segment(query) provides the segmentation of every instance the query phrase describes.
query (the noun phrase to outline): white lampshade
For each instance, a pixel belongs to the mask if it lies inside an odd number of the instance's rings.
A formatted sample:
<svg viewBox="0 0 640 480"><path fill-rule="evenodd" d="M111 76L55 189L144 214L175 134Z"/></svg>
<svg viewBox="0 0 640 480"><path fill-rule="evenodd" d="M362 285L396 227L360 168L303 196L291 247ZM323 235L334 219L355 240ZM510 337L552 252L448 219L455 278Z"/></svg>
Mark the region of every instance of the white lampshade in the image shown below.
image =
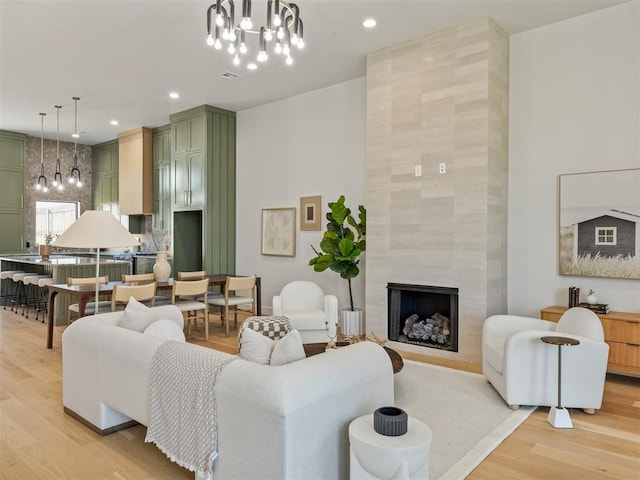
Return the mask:
<svg viewBox="0 0 640 480"><path fill-rule="evenodd" d="M111 248L137 246L139 242L116 218L113 214L107 211L97 211L87 210L51 244L55 246L73 248Z"/></svg>

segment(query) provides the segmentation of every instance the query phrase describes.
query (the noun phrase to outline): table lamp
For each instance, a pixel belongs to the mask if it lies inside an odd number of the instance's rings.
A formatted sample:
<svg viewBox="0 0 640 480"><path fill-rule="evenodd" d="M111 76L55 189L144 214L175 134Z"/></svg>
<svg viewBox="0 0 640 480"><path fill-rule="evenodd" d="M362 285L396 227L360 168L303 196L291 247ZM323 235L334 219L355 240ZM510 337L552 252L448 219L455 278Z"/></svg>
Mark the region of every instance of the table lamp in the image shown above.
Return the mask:
<svg viewBox="0 0 640 480"><path fill-rule="evenodd" d="M96 249L96 282L95 313L98 314L100 249L137 246L139 242L118 220L111 212L103 211L87 210L54 241L53 245L59 247Z"/></svg>

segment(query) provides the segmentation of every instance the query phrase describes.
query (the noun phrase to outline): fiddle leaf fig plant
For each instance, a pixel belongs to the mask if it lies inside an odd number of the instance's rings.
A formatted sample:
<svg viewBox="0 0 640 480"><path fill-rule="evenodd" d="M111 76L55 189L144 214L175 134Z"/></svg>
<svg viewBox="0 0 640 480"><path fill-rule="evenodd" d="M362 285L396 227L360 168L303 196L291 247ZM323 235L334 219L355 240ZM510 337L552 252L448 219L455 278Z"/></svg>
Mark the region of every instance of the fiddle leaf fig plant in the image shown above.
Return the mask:
<svg viewBox="0 0 640 480"><path fill-rule="evenodd" d="M313 267L315 272L322 272L329 268L348 281L350 306L350 310L354 311L351 280L359 275L360 271L358 265L360 261L359 257L366 250L366 208L359 204L358 211L358 219L354 218L349 208L345 206L345 198L342 194L337 201L328 203L330 211L325 214L328 222L320 244L320 252L312 245L316 256L309 261L309 265Z"/></svg>

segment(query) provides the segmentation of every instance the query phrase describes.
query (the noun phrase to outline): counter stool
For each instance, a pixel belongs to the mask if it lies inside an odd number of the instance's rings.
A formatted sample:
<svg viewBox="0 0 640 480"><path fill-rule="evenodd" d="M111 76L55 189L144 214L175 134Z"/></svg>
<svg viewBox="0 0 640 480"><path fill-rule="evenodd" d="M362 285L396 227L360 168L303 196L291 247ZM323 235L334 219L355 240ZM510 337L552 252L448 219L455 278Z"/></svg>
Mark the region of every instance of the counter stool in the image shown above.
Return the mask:
<svg viewBox="0 0 640 480"><path fill-rule="evenodd" d="M25 295L21 304L22 308L21 315L28 319L29 311L30 306L36 307L38 300L39 294L38 281L42 278L47 277L47 275L37 274L30 274L23 277L23 282L25 289Z"/></svg>
<svg viewBox="0 0 640 480"><path fill-rule="evenodd" d="M52 277L47 277L39 278L38 283L38 294L39 294L37 307L36 308L36 321L37 321L41 312L42 312L42 323L44 323L46 315L48 312L48 288L53 282Z"/></svg>
<svg viewBox="0 0 640 480"><path fill-rule="evenodd" d="M11 301L14 295L14 289L15 285L13 281L13 275L17 273L24 273L23 271L15 270L8 271L4 271L0 272L0 299L2 299L4 309L6 309L7 300Z"/></svg>
<svg viewBox="0 0 640 480"><path fill-rule="evenodd" d="M24 282L23 281L24 277L30 275L31 273L20 272L22 273L14 273L12 278L14 285L14 294L11 300L11 311L17 313L18 311L18 307L21 305L25 290Z"/></svg>

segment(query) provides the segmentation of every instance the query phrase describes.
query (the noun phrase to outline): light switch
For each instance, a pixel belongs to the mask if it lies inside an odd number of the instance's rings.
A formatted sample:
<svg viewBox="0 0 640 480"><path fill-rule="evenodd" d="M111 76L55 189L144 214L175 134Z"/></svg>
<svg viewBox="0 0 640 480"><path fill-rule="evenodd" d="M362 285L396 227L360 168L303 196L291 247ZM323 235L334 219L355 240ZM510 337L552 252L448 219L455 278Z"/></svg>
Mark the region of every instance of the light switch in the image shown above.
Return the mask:
<svg viewBox="0 0 640 480"><path fill-rule="evenodd" d="M414 169L414 173L415 177L421 177L422 175L422 166L420 165L415 165Z"/></svg>

